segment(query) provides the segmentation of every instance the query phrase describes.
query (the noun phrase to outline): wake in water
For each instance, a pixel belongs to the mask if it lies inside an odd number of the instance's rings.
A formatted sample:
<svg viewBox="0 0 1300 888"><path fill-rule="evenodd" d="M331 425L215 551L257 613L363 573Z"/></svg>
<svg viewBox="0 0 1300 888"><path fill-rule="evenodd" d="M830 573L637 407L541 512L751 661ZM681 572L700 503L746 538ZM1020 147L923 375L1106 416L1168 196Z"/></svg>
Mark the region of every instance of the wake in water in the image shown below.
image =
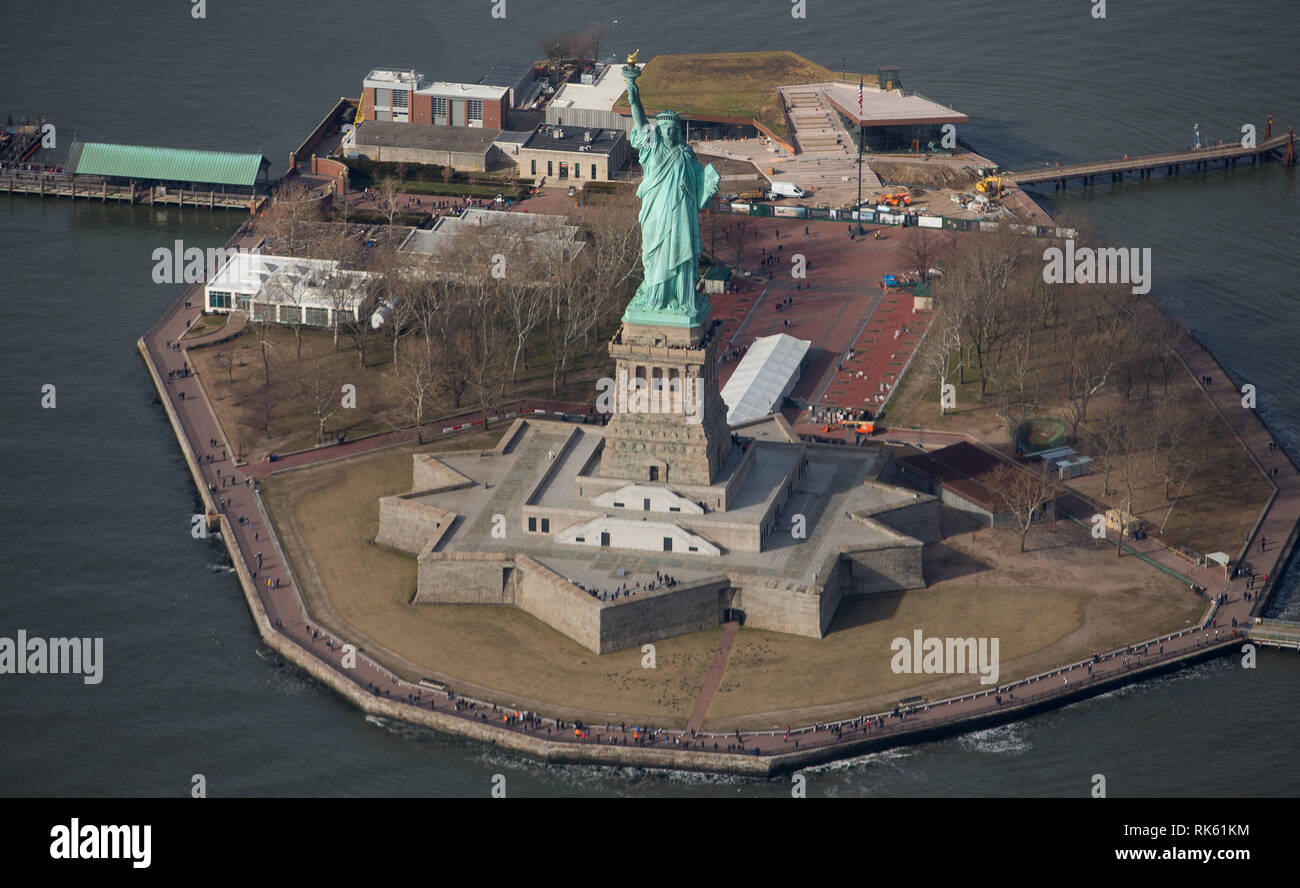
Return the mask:
<svg viewBox="0 0 1300 888"><path fill-rule="evenodd" d="M1009 724L964 734L958 737L956 742L964 749L974 752L1002 755L1019 755L1034 748L1025 735L1025 726L1023 722L1015 722Z"/></svg>

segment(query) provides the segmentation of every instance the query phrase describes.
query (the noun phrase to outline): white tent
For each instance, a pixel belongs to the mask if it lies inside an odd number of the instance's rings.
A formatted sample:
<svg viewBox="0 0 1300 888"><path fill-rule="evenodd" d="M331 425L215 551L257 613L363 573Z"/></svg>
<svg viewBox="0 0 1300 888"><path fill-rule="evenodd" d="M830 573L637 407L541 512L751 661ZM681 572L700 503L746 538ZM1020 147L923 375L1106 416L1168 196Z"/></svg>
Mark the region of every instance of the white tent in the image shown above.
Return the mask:
<svg viewBox="0 0 1300 888"><path fill-rule="evenodd" d="M784 397L792 391L800 375L801 364L811 345L810 341L796 338L786 334L756 338L722 390L721 395L728 408L727 423L732 425L763 417L778 409Z"/></svg>

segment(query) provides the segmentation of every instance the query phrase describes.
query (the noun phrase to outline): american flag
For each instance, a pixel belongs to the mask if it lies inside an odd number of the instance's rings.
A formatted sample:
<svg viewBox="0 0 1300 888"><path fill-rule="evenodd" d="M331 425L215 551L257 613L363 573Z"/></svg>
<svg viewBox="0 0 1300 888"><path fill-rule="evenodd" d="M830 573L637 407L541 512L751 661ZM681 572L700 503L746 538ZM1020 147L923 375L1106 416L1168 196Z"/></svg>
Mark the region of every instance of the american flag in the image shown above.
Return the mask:
<svg viewBox="0 0 1300 888"><path fill-rule="evenodd" d="M860 74L860 80L858 98L859 117L861 118L863 110L863 79Z"/></svg>

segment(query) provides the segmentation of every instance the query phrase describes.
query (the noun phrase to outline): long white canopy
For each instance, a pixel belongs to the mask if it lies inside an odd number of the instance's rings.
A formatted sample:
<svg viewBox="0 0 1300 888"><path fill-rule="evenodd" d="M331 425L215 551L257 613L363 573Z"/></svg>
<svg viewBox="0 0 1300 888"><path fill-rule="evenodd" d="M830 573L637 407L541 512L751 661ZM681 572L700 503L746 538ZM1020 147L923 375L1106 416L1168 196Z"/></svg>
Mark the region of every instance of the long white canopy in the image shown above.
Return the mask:
<svg viewBox="0 0 1300 888"><path fill-rule="evenodd" d="M812 343L783 333L756 339L722 390L721 395L728 408L727 423L733 425L766 416L773 412L793 389L800 375L801 364Z"/></svg>

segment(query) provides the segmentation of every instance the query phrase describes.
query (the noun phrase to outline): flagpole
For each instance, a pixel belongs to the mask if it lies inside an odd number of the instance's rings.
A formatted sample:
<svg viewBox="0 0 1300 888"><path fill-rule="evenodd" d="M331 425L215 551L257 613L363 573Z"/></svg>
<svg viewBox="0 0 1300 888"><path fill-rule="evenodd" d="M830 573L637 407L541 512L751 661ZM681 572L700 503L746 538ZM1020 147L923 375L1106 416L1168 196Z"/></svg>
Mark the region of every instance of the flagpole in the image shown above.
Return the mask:
<svg viewBox="0 0 1300 888"><path fill-rule="evenodd" d="M862 193L863 132L862 119L863 79L860 73L859 102L859 134L858 179L857 202L855 209L857 217L858 234L863 234L865 230L862 225L861 215Z"/></svg>

